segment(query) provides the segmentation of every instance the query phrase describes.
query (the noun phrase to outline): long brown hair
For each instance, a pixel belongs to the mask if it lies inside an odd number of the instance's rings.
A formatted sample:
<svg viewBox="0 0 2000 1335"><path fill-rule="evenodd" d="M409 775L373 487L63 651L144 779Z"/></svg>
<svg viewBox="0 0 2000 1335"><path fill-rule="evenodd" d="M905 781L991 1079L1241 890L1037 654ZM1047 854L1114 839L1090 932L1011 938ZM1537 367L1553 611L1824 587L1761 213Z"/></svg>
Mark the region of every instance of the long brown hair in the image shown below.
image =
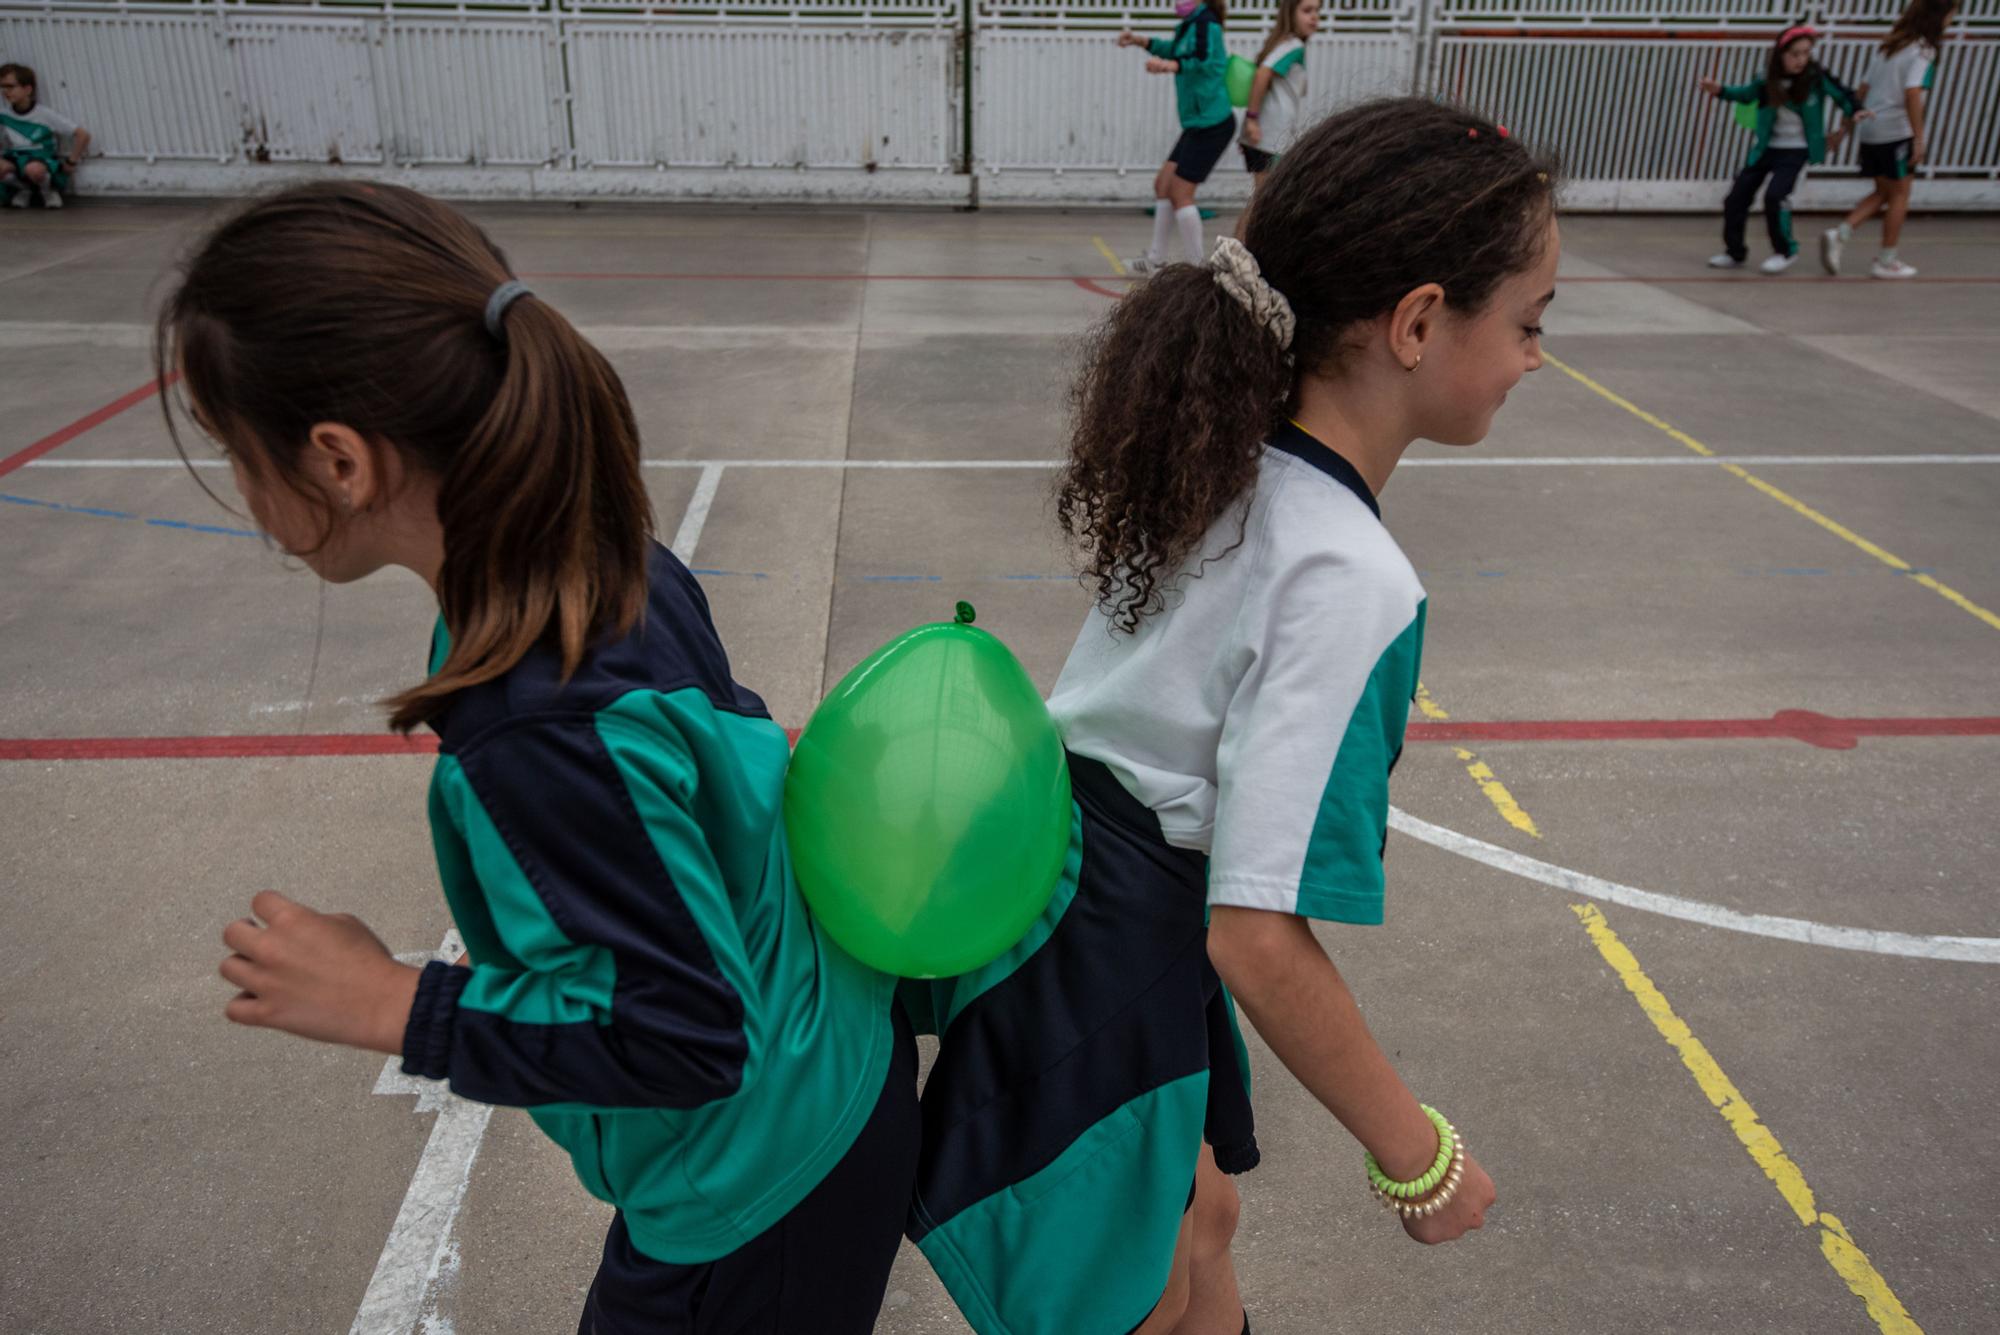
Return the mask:
<svg viewBox="0 0 2000 1335"><path fill-rule="evenodd" d="M1199 549L1204 561L1222 553L1201 549L1208 531L1250 495L1263 443L1284 420L1298 374L1328 374L1341 363L1356 325L1392 309L1412 288L1438 282L1452 311L1470 315L1482 309L1502 282L1538 261L1553 203L1555 167L1484 118L1449 104L1413 97L1371 101L1323 120L1287 150L1250 209L1244 240L1267 281L1290 302L1297 322L1290 355L1202 266L1171 265L1128 293L1093 332L1072 394L1073 424L1069 459L1057 482L1056 511L1064 531L1083 548L1083 575L1116 627L1127 630L1164 605L1166 588Z"/></svg>
<svg viewBox="0 0 2000 1335"><path fill-rule="evenodd" d="M505 673L539 642L558 648L565 674L574 671L594 636L632 627L644 611L652 517L640 470L637 424L621 383L606 359L554 308L530 296L508 306L498 339L484 327L488 298L513 275L501 251L463 214L413 191L385 184L323 182L294 187L253 202L220 224L199 246L159 317L153 346L156 371L180 370L192 409L251 475L283 484L320 511L322 546L338 525L329 498L307 477L301 454L315 423L338 422L436 480L444 553L437 594L451 646L437 673L389 700L392 727L407 730L436 716L455 692ZM172 403L166 404L167 426L185 457Z"/></svg>
<svg viewBox="0 0 2000 1335"><path fill-rule="evenodd" d="M1935 50L1943 45L1947 26L1958 8L1958 0L1911 0L1883 41L1881 48L1883 55L1893 55L1914 43L1920 42Z"/></svg>
<svg viewBox="0 0 2000 1335"><path fill-rule="evenodd" d="M1281 0L1273 25L1253 63L1259 66L1283 40L1299 36L1297 28L1297 10L1305 0Z"/></svg>
<svg viewBox="0 0 2000 1335"><path fill-rule="evenodd" d="M1800 73L1794 76L1787 76L1783 68L1784 54L1792 44L1801 41L1817 44L1818 34L1808 31L1801 33L1792 33L1775 41L1768 54L1763 96L1766 105L1775 106L1803 103L1808 99L1823 70L1817 61L1810 59Z"/></svg>

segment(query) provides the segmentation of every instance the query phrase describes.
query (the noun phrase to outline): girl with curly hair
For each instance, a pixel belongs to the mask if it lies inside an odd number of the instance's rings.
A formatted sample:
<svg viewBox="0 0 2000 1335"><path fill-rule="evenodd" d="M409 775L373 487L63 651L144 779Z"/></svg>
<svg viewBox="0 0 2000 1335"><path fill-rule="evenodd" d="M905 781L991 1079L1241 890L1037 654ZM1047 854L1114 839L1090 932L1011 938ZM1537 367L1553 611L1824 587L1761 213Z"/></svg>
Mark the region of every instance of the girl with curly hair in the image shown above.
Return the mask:
<svg viewBox="0 0 2000 1335"><path fill-rule="evenodd" d="M1414 439L1475 445L1514 384L1540 364L1538 321L1552 296L1558 249L1551 167L1490 121L1449 105L1407 97L1364 104L1319 123L1287 150L1251 208L1244 242L1221 240L1209 266L1169 266L1126 297L1094 334L1075 391L1073 441L1056 503L1098 595L1049 703L1069 748L1077 827L1069 868L1045 917L1021 947L979 973L931 989L941 1046L924 1093L925 1130L912 1232L979 1333L1237 1335L1248 1328L1229 1252L1238 1199L1228 1177L1259 1161L1233 995L1283 1063L1367 1151L1356 1200L1371 1187L1417 1241L1440 1243L1479 1227L1496 1194L1448 1120L1417 1102L1375 1041L1312 922L1380 923L1388 785L1417 679L1426 594L1380 517L1377 496Z"/></svg>

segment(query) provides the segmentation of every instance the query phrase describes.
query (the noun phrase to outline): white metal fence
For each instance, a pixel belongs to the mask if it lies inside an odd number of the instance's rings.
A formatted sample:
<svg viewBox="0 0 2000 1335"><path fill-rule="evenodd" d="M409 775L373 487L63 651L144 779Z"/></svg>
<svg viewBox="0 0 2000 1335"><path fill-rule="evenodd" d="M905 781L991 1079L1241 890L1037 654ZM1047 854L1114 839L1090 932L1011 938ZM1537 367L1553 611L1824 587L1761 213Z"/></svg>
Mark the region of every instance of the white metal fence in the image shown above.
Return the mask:
<svg viewBox="0 0 2000 1335"><path fill-rule="evenodd" d="M0 0L0 58L37 66L45 99L92 127L101 155L83 173L86 190L182 194L232 193L299 170L384 175L456 196L895 200L957 204L1041 201L1111 202L1139 197L1176 133L1171 84L1112 41L1121 26L1162 35L1173 23L1167 10L1085 0L702 0L663 10L657 0L354 0ZM1712 207L1748 143L1727 112L1695 89L1699 77L1752 78L1773 36L1800 17L1799 0L1331 0L1309 57L1312 115L1382 92L1457 97L1562 156L1572 207ZM1966 0L1939 71L1924 202L2000 208L2000 0ZM1830 32L1821 59L1854 82L1901 0L1822 0L1806 14ZM1805 207L1854 195L1851 145L1802 189ZM1265 5L1231 11L1230 49L1253 56L1271 14ZM1241 197L1249 181L1232 154L1209 184L1207 198Z"/></svg>

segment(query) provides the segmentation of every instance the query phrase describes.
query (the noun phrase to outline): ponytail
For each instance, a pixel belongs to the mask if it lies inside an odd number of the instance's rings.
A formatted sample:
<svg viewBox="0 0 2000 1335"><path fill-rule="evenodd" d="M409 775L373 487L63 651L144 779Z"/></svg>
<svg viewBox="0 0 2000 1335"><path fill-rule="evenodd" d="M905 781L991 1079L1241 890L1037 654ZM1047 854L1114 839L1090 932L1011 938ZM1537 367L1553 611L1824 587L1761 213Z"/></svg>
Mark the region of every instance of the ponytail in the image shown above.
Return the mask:
<svg viewBox="0 0 2000 1335"><path fill-rule="evenodd" d="M1292 381L1288 357L1276 338L1202 266L1174 264L1130 292L1091 334L1081 373L1072 390L1073 424L1071 455L1057 482L1056 515L1066 534L1086 547L1084 576L1118 628L1128 631L1163 605L1166 580L1192 556L1210 530L1252 488L1264 439L1281 422ZM1241 526L1233 543L1200 556L1216 560L1242 540Z"/></svg>
<svg viewBox="0 0 2000 1335"><path fill-rule="evenodd" d="M644 613L652 516L641 473L637 424L621 383L608 362L555 309L531 297L512 301L488 323L489 298L513 277L500 250L462 214L412 191L384 184L321 182L288 189L246 205L204 240L162 311L153 341L157 372L181 371L188 400L229 452L256 476L285 485L320 511L322 547L339 526L332 506L307 477L299 457L314 423L339 422L434 481L444 550L437 591L450 648L436 674L389 699L391 727L406 731L438 716L456 692L506 673L539 644L554 648L567 678L597 637L630 629ZM170 402L167 427L185 456Z"/></svg>
<svg viewBox="0 0 2000 1335"><path fill-rule="evenodd" d="M1449 310L1465 315L1483 310L1503 281L1540 261L1554 201L1556 166L1474 112L1426 98L1392 98L1365 103L1323 120L1290 147L1259 191L1244 225L1244 255L1222 256L1218 268L1171 265L1131 290L1091 334L1074 388L1069 459L1057 482L1056 509L1062 528L1081 549L1083 578L1116 628L1129 631L1162 606L1172 584L1240 544L1264 442L1284 420L1298 375L1334 375L1350 351L1356 326L1390 311L1411 289L1437 282ZM1292 324L1273 335L1264 286L1281 297ZM1234 538L1210 536L1234 509L1239 517ZM1261 275L1247 292L1239 280L1252 265Z"/></svg>

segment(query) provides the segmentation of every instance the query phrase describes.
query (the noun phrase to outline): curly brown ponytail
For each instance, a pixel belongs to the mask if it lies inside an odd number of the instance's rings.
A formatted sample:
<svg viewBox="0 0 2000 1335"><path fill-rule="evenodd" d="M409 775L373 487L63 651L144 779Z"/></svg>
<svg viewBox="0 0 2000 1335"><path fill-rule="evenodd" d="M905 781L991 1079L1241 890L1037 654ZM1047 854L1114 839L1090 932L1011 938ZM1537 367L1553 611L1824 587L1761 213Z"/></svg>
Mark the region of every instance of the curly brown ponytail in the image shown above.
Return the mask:
<svg viewBox="0 0 2000 1335"><path fill-rule="evenodd" d="M1234 548L1265 440L1285 418L1298 374L1337 371L1356 326L1389 311L1411 290L1431 281L1443 286L1450 311L1477 314L1504 280L1537 262L1554 197L1556 168L1488 120L1451 105L1417 97L1370 101L1324 120L1292 145L1259 192L1244 237L1266 280L1291 303L1298 326L1289 352L1200 266L1172 265L1130 292L1091 334L1072 394L1071 449L1056 491L1057 519L1083 552L1083 575L1116 627L1128 631L1161 607L1170 585ZM1210 535L1236 509L1237 534Z"/></svg>

